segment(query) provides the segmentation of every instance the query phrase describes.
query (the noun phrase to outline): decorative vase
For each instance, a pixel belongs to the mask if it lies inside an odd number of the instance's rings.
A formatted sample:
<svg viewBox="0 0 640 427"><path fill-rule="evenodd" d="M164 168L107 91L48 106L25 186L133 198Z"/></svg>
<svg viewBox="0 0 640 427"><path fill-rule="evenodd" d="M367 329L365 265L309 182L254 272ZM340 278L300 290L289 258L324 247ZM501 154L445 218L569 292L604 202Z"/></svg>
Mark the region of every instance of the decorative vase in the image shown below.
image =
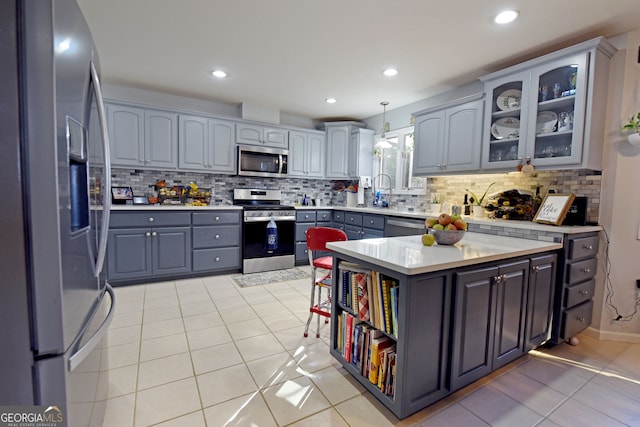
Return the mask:
<svg viewBox="0 0 640 427"><path fill-rule="evenodd" d="M636 147L640 147L640 133L634 133L628 135L628 140L630 144Z"/></svg>
<svg viewBox="0 0 640 427"><path fill-rule="evenodd" d="M485 213L485 209L483 206L477 205L473 205L473 217L476 218L483 218Z"/></svg>
<svg viewBox="0 0 640 427"><path fill-rule="evenodd" d="M437 203L430 203L432 204L427 204L426 207L427 211L431 213L438 213L438 215L441 211L441 204Z"/></svg>

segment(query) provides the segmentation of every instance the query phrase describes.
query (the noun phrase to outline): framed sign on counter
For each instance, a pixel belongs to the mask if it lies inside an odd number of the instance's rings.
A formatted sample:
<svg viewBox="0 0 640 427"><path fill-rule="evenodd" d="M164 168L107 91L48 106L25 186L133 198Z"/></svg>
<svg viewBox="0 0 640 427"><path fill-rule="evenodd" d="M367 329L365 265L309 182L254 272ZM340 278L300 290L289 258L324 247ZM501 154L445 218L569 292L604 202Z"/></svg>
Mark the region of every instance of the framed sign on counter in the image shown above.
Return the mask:
<svg viewBox="0 0 640 427"><path fill-rule="evenodd" d="M550 194L546 196L538 210L533 220L535 222L554 225L561 225L575 197L575 194Z"/></svg>

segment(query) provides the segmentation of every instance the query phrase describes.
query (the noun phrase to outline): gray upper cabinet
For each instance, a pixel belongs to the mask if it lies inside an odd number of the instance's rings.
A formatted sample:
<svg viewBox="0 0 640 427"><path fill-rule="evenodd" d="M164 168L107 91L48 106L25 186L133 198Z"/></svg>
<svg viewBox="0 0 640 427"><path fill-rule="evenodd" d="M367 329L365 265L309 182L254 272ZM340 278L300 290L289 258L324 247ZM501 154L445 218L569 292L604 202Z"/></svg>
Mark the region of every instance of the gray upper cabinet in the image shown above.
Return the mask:
<svg viewBox="0 0 640 427"><path fill-rule="evenodd" d="M428 175L479 171L480 167L480 155L482 140L482 131L483 104L480 94L476 96L457 101L458 105L451 103L434 109L424 110L414 114L415 119L414 132L414 175Z"/></svg>
<svg viewBox="0 0 640 427"><path fill-rule="evenodd" d="M373 137L374 131L363 129L363 124L355 122L330 122L325 124L327 135L326 178L331 179L343 179L354 178L360 175L371 175L372 171L373 157Z"/></svg>
<svg viewBox="0 0 640 427"><path fill-rule="evenodd" d="M106 103L111 151L111 161L113 166L124 166L142 168L176 169L178 163L177 140L178 125L177 114L170 112L111 103Z"/></svg>
<svg viewBox="0 0 640 427"><path fill-rule="evenodd" d="M600 170L602 166L602 143L604 136L605 103L597 101L605 98L608 79L609 60L617 50L601 37L514 66L481 78L485 85L485 106L486 114L483 127L483 142L482 169L514 170L520 161L525 162L529 159L534 166L546 169L574 168Z"/></svg>
<svg viewBox="0 0 640 427"><path fill-rule="evenodd" d="M181 115L179 119L180 128L179 139L180 154L179 159L179 169L226 173L235 173L235 122L228 120L205 118L205 117Z"/></svg>
<svg viewBox="0 0 640 427"><path fill-rule="evenodd" d="M266 146L270 147L288 149L289 147L289 133L287 129L267 126L256 124L236 122L236 142L240 144L244 144Z"/></svg>
<svg viewBox="0 0 640 427"><path fill-rule="evenodd" d="M314 132L316 133L297 131L291 131L289 137L289 155L288 174L292 177L319 178L324 178L325 154L325 134L322 132Z"/></svg>

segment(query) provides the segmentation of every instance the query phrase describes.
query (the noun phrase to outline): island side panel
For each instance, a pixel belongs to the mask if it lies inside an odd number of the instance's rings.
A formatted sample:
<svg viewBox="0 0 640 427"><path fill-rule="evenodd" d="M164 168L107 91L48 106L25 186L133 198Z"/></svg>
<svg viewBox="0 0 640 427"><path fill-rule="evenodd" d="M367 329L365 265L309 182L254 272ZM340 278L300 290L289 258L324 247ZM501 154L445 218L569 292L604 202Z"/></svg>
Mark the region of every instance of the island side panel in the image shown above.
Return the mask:
<svg viewBox="0 0 640 427"><path fill-rule="evenodd" d="M418 411L444 397L450 392L448 385L448 370L452 284L452 273L439 273L401 279L399 306L401 325L398 344L402 349L403 358L398 366L398 377L402 379L404 401L400 402L402 413L408 415Z"/></svg>

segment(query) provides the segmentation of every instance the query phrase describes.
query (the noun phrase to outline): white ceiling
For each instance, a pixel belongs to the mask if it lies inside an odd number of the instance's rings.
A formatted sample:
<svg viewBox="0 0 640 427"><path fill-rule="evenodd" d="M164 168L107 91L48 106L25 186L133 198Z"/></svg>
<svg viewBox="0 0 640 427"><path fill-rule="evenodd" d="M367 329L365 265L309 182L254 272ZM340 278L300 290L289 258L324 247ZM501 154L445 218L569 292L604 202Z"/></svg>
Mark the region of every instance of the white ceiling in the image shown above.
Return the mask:
<svg viewBox="0 0 640 427"><path fill-rule="evenodd" d="M137 87L232 104L248 103L318 120L344 118L359 120L381 113L380 101L390 101L389 110L435 95L517 62L600 35L610 37L640 27L640 3L636 0L471 0L446 1L424 0L78 0L92 31L101 59L103 82ZM516 22L500 27L492 23L493 14L506 8L519 9L520 17ZM221 81L208 74L215 68L223 68L230 77ZM391 65L399 68L399 75L393 78L383 77L382 70ZM326 97L335 97L339 101L331 106L323 102Z"/></svg>

